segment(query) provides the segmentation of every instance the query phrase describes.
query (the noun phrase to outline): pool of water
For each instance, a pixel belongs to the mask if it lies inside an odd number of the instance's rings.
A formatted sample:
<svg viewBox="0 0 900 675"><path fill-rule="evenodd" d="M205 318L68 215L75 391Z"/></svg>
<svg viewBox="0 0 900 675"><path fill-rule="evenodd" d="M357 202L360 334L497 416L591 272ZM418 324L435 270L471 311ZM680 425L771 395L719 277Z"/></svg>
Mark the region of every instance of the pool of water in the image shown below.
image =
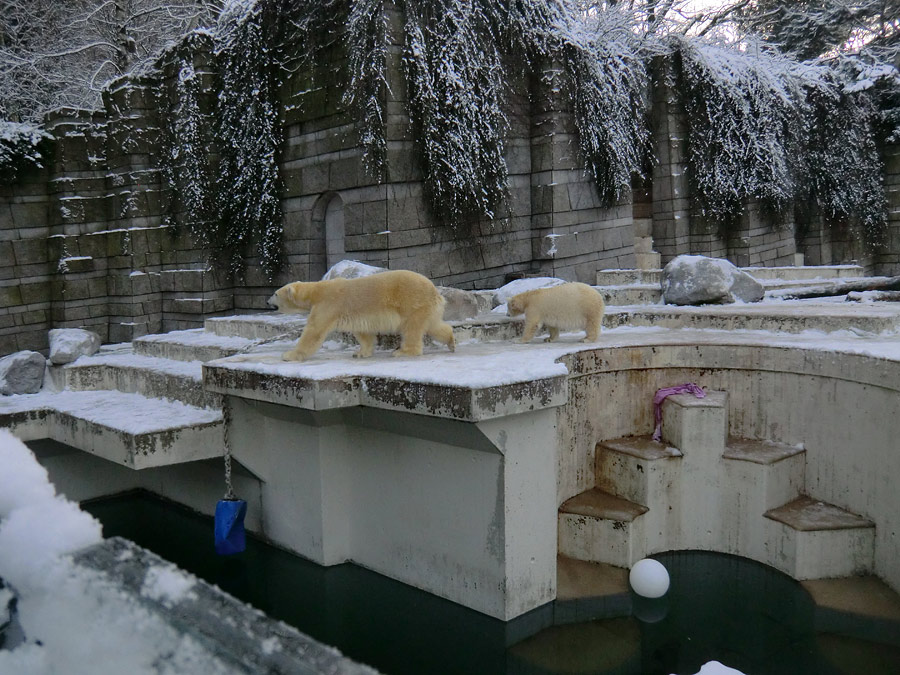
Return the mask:
<svg viewBox="0 0 900 675"><path fill-rule="evenodd" d="M579 673L656 675L696 673L705 662L716 659L749 675L848 674L900 674L900 624L820 612L800 584L762 564L726 555L701 552L680 552L654 556L670 570L671 588L663 602L639 602L626 594L589 606L584 600L550 605L507 624L351 564L324 568L248 536L246 553L220 558L213 551L212 520L142 492L82 505L103 523L105 536L124 536L261 610L338 649L350 657L390 674L523 674ZM566 623L589 612L597 620Z"/></svg>

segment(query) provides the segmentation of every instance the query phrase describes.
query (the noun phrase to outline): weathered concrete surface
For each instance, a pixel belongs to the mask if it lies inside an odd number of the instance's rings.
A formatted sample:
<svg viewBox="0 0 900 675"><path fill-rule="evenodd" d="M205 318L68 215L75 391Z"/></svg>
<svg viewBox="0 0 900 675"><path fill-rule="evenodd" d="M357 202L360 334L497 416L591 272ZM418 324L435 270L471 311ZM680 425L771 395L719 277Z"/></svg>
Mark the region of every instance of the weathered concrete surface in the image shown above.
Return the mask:
<svg viewBox="0 0 900 675"><path fill-rule="evenodd" d="M266 537L285 548L326 566L348 560L505 621L544 604L555 597L556 567L555 413L550 409L473 423L423 415L362 408L315 412L234 397L230 440L234 457L263 481L261 498Z"/></svg>

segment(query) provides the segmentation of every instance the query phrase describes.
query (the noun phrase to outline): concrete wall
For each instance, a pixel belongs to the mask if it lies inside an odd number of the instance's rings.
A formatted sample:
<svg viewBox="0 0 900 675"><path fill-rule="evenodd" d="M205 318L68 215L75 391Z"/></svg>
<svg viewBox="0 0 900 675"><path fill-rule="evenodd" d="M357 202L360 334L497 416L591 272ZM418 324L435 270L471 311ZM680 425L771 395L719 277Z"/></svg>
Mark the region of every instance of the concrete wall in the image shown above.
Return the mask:
<svg viewBox="0 0 900 675"><path fill-rule="evenodd" d="M662 345L600 350L580 355L570 380L569 403L558 409L559 456L558 503L594 486L595 443L629 435L650 434L653 428L653 395L658 388L690 382L728 393L729 435L791 444L803 444L806 450L805 491L808 495L866 517L876 524L875 572L895 589L900 587L900 496L893 481L900 475L900 456L896 440L900 435L900 421L896 414L900 400L900 380L895 363L858 355L759 346L702 344L694 346Z"/></svg>
<svg viewBox="0 0 900 675"><path fill-rule="evenodd" d="M233 411L230 438L235 458L261 480L262 535L275 543L325 566L350 561L506 621L554 599L556 591L556 499L553 443L555 412L545 410L476 423L358 407L335 411L314 412L231 397Z"/></svg>

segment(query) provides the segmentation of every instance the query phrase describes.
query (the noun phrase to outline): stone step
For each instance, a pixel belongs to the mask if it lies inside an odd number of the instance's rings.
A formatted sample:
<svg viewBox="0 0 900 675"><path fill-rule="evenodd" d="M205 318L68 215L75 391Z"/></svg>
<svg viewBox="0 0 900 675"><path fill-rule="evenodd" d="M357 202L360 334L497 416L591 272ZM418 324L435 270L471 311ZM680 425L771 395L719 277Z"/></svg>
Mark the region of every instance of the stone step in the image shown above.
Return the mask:
<svg viewBox="0 0 900 675"><path fill-rule="evenodd" d="M306 323L306 315L296 315L271 312L257 314L239 315L210 318L205 320L204 327L206 331L218 336L231 337L239 337L251 340L260 340L274 338L284 334L294 334L299 335Z"/></svg>
<svg viewBox="0 0 900 675"><path fill-rule="evenodd" d="M662 269L609 269L607 270L601 270L596 273L596 285L602 287L611 286L634 285L632 284L645 285L651 285L659 288L662 280Z"/></svg>
<svg viewBox="0 0 900 675"><path fill-rule="evenodd" d="M633 284L625 285L594 286L602 294L607 305L611 306L657 304L661 302L662 296L659 284Z"/></svg>
<svg viewBox="0 0 900 675"><path fill-rule="evenodd" d="M791 501L805 491L805 478L806 452L803 447L763 440L729 438L723 455L728 480L737 484L753 486L756 493L754 503L747 510L760 513Z"/></svg>
<svg viewBox="0 0 900 675"><path fill-rule="evenodd" d="M622 438L599 443L596 447L595 474L596 487L611 494L645 506L650 510L642 517L645 549L654 551L667 550L676 546L677 541L674 537L679 530L679 511L672 507L680 502L682 452L666 444L655 441L648 435Z"/></svg>
<svg viewBox="0 0 900 675"><path fill-rule="evenodd" d="M740 268L768 287L779 287L779 282L784 285L805 284L812 280L827 280L842 279L866 276L865 269L858 265L829 265L825 266L812 266L748 267ZM610 270L599 270L596 274L596 286L614 286L634 284L653 284L659 286L662 281L662 269L614 269Z"/></svg>
<svg viewBox="0 0 900 675"><path fill-rule="evenodd" d="M619 438L597 443L595 455L595 474L596 486L606 492L645 505L654 511L656 501L665 506L671 497L671 488L678 481L680 464L676 461L683 456L678 449L654 440L648 435Z"/></svg>
<svg viewBox="0 0 900 675"><path fill-rule="evenodd" d="M741 269L760 281L777 279L790 280L835 279L839 278L862 277L866 276L865 269L859 265L850 264L846 265L796 266L761 267L745 267Z"/></svg>
<svg viewBox="0 0 900 675"><path fill-rule="evenodd" d="M799 580L849 576L870 573L873 569L874 559L875 527L872 521L833 505L806 496L801 497L764 513L769 522L767 542L768 563Z"/></svg>
<svg viewBox="0 0 900 675"><path fill-rule="evenodd" d="M127 393L133 393L152 398L162 398L185 403L192 406L222 408L222 396L204 390L202 380L202 361L179 361L130 353L113 353L80 358L73 363L64 367L66 389L77 391L114 390Z"/></svg>
<svg viewBox="0 0 900 675"><path fill-rule="evenodd" d="M145 336L136 339L132 342L134 353L139 355L181 361L209 361L230 356L253 345L256 341L242 337L222 336L201 328Z"/></svg>
<svg viewBox="0 0 900 675"><path fill-rule="evenodd" d="M900 311L886 303L860 306L856 302L789 302L722 305L688 306L660 305L652 306L608 307L604 317L603 327L635 326L727 330L762 330L786 333L798 333L809 330L829 333L846 330L857 333L879 334L900 329Z"/></svg>
<svg viewBox="0 0 900 675"><path fill-rule="evenodd" d="M643 514L647 513L647 507L616 496L597 488L593 488L573 497L562 504L558 516L558 554L578 560L606 563L620 567L630 567L632 563L644 557L646 548L645 543Z"/></svg>
<svg viewBox="0 0 900 675"><path fill-rule="evenodd" d="M247 315L213 318L207 319L205 323L207 332L222 337L239 337L249 341L258 340L269 340L280 337L296 340L301 333L306 321L305 315L272 314ZM447 322L453 327L454 337L458 343L476 339L487 341L512 340L523 335L523 322L521 318L512 319L500 313L485 313L473 318ZM391 349L399 346L399 337L394 335L379 336L378 347L382 349ZM346 333L333 333L329 339L341 341L347 344L356 344L355 338Z"/></svg>
<svg viewBox="0 0 900 675"><path fill-rule="evenodd" d="M223 434L222 415L220 411L190 406L180 402L149 398L137 394L114 391L65 391L61 392L0 398L0 426L9 428L24 441L51 439L135 470L213 458L223 456Z"/></svg>

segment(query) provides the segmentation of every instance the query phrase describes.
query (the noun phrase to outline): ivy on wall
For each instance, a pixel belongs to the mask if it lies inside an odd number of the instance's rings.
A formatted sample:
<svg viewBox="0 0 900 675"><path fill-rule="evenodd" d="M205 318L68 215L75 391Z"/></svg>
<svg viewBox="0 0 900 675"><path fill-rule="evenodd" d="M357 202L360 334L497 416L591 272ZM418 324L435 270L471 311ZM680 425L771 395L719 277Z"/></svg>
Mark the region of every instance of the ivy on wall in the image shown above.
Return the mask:
<svg viewBox="0 0 900 675"><path fill-rule="evenodd" d="M772 213L784 213L791 205L810 201L818 206L827 223L845 222L853 226L863 241L873 247L882 240L886 224L885 199L881 185L882 165L875 142L874 109L868 98L846 93L833 70L820 64L800 63L768 50L743 51L681 39L675 48L681 67L682 96L689 133L689 169L693 197L702 214L727 227L734 225L749 199L756 199Z"/></svg>
<svg viewBox="0 0 900 675"><path fill-rule="evenodd" d="M211 41L208 35L199 33L180 46L172 66L172 87L157 87L157 103L163 123L161 127L161 168L165 182L170 191L169 198L170 225L176 228L182 225L187 227L193 240L199 247L212 251L215 247L213 236L218 229L213 155L215 122L204 79L212 76L199 70L195 61L199 53L211 51Z"/></svg>
<svg viewBox="0 0 900 675"><path fill-rule="evenodd" d="M4 121L0 120L0 184L11 185L18 181L24 173L36 169L42 168L50 151L52 137L45 131L31 124Z"/></svg>

